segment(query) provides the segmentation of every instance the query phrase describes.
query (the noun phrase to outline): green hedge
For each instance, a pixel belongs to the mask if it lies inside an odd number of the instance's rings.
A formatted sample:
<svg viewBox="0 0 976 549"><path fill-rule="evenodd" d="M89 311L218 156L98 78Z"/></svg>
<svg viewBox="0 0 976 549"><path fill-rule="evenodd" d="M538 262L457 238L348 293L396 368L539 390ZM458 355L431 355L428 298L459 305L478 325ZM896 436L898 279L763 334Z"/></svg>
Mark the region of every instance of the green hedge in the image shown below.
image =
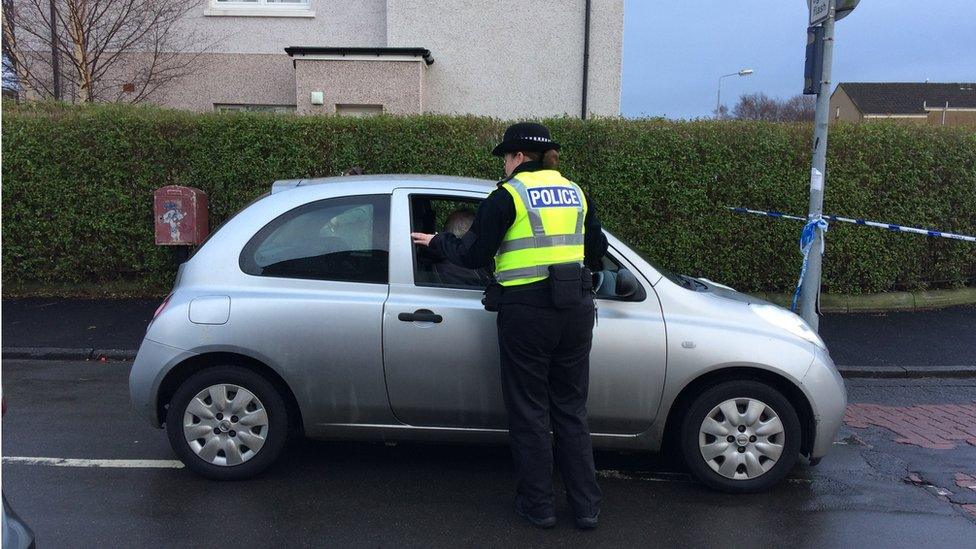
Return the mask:
<svg viewBox="0 0 976 549"><path fill-rule="evenodd" d="M163 291L171 282L174 265L170 251L153 245L152 190L170 184L197 186L209 194L211 227L269 188L274 179L335 175L356 164L373 173L439 173L492 178L500 175L501 164L489 154L506 123L488 118L436 116L357 118L301 117L244 113L198 114L143 107L104 106L70 107L44 105L4 109L2 128L3 283L19 285L134 282ZM607 229L660 263L676 271L705 276L747 291L791 291L802 261L796 247L800 223L729 213L723 206L742 206L802 214L806 211L811 126L740 122L599 119L591 121L547 120L562 148L562 171L590 192ZM838 125L831 129L825 208L827 213L976 234L976 131L890 124ZM836 223L829 230L825 263L825 291L852 293L964 286L976 279L976 244L900 233Z"/></svg>

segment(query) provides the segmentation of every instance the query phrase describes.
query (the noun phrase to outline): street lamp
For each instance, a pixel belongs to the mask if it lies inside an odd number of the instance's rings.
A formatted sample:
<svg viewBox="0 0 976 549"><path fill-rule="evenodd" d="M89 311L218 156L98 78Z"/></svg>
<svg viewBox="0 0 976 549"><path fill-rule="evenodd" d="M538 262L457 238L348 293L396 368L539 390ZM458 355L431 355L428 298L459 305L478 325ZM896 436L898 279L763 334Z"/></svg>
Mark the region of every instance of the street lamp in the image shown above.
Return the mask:
<svg viewBox="0 0 976 549"><path fill-rule="evenodd" d="M742 69L736 72L720 76L719 80L718 89L716 109L716 118L721 119L721 87L722 79L733 76L748 76L753 74L753 69Z"/></svg>

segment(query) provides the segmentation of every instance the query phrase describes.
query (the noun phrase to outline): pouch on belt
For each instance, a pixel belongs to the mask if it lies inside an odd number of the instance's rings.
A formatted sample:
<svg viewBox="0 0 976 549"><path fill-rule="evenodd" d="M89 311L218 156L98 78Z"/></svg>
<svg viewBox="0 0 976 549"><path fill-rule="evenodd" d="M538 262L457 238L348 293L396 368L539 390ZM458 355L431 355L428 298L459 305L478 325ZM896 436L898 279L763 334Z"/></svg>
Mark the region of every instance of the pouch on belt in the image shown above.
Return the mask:
<svg viewBox="0 0 976 549"><path fill-rule="evenodd" d="M576 263L568 263L548 266L549 282L553 304L558 309L565 309L577 307L582 304L585 293L592 290L592 275L589 270Z"/></svg>

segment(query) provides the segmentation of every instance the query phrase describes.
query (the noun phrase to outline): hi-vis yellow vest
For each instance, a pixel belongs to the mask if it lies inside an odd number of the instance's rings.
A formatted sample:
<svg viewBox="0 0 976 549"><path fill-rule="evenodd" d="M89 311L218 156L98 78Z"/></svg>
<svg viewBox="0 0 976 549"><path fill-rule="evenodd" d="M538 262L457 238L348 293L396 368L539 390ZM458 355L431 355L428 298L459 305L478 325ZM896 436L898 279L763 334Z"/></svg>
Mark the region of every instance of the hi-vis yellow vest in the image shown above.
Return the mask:
<svg viewBox="0 0 976 549"><path fill-rule="evenodd" d="M495 258L495 278L502 286L513 286L531 283L548 278L548 265L574 262L582 264L584 256L584 222L587 206L582 190L555 170L540 170L532 172L522 172L502 185L512 196L516 211L515 220L505 235Z"/></svg>

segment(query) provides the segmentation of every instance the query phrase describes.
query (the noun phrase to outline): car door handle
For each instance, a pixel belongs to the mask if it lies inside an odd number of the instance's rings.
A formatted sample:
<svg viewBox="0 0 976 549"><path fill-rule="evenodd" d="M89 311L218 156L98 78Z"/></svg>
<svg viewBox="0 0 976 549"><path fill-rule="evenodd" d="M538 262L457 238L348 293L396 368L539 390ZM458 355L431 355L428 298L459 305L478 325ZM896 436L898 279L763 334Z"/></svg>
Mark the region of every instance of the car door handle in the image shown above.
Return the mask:
<svg viewBox="0 0 976 549"><path fill-rule="evenodd" d="M412 313L399 313L398 318L400 321L409 322L425 322L440 323L443 321L443 317L427 309L420 309Z"/></svg>

